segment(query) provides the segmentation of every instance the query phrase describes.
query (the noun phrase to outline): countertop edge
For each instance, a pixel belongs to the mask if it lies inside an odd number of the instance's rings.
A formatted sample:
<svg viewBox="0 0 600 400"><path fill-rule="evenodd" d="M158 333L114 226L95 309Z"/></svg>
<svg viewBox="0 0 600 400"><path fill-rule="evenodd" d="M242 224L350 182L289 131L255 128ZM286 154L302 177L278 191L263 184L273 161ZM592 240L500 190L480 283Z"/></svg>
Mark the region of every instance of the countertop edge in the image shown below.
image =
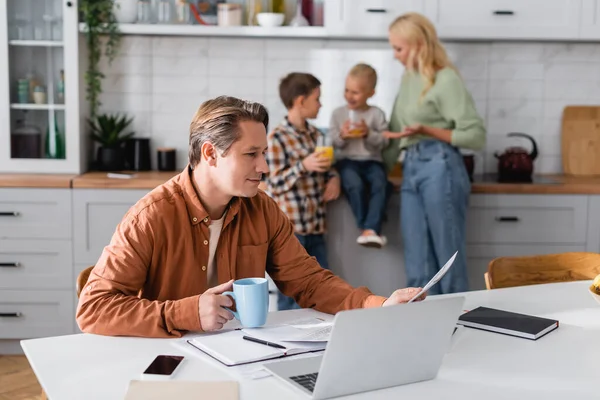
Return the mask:
<svg viewBox="0 0 600 400"><path fill-rule="evenodd" d="M106 172L90 172L78 175L68 174L0 174L0 188L59 188L92 189L151 190L177 175L179 171L168 172L151 171L147 172L136 172L132 178L125 179L115 178L108 178ZM552 179L557 183L514 183L476 182L472 183L471 194L553 194L576 195L600 195L600 177L575 177L558 174L546 174L537 176ZM390 176L389 180L398 188L402 180L400 176Z"/></svg>

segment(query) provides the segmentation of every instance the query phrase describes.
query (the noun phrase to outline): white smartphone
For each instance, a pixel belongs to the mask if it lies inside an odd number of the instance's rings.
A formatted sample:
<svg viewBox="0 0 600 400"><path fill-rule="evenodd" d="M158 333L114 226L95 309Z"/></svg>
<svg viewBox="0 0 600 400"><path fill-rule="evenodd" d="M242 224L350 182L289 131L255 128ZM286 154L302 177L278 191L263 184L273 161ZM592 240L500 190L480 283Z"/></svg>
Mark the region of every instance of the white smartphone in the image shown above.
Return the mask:
<svg viewBox="0 0 600 400"><path fill-rule="evenodd" d="M171 378L179 366L182 362L184 358L183 356L167 355L158 355L146 369L142 375L142 380L167 380Z"/></svg>

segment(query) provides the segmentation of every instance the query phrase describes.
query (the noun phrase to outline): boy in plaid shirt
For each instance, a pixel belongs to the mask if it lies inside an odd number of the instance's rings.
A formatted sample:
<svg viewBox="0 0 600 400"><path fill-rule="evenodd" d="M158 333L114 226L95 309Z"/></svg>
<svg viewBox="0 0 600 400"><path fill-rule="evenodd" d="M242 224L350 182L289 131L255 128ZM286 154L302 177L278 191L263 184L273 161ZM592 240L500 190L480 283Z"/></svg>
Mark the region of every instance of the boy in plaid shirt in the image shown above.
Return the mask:
<svg viewBox="0 0 600 400"><path fill-rule="evenodd" d="M291 73L282 79L279 87L280 97L288 112L285 118L267 137L268 142L267 161L270 170L266 180L266 191L286 214L294 225L296 236L310 255L315 257L322 267L328 269L326 246L323 234L325 233L326 202L337 199L340 193L340 181L338 175L331 167L332 160L320 152L315 152L318 138L324 135L306 120L316 118L320 108L320 81L312 75L304 73ZM299 308L294 300L279 293L278 310Z"/></svg>

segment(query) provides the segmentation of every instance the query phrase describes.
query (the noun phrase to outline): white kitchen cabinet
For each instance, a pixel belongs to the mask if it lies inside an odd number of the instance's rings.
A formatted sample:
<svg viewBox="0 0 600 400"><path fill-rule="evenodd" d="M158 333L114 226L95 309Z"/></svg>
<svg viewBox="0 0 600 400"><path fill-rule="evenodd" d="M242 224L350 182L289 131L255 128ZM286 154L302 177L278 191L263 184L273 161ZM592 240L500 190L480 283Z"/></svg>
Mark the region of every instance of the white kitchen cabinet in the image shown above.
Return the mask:
<svg viewBox="0 0 600 400"><path fill-rule="evenodd" d="M23 339L72 334L72 322L74 318L74 311L71 290L51 291L23 291L1 290L0 295L0 339Z"/></svg>
<svg viewBox="0 0 600 400"><path fill-rule="evenodd" d="M52 239L71 239L71 191L67 189L8 188L0 188L0 238L23 239L45 238Z"/></svg>
<svg viewBox="0 0 600 400"><path fill-rule="evenodd" d="M131 206L148 193L148 190L95 189L73 189L73 211L74 259L75 263L93 265L97 261L105 246L109 244L117 226Z"/></svg>
<svg viewBox="0 0 600 400"><path fill-rule="evenodd" d="M587 236L588 218L588 196L576 195L515 195L480 194L471 196L467 219L467 230L466 235L468 244L571 244L585 245Z"/></svg>
<svg viewBox="0 0 600 400"><path fill-rule="evenodd" d="M0 289L65 289L73 288L72 271L73 267L72 250L72 242L65 240L26 240L0 239Z"/></svg>
<svg viewBox="0 0 600 400"><path fill-rule="evenodd" d="M580 31L580 37L583 39L600 39L600 0L582 0L582 7Z"/></svg>
<svg viewBox="0 0 600 400"><path fill-rule="evenodd" d="M424 9L424 4L422 0L327 0L325 3L325 25L328 35L334 36L376 38L387 38L388 34L388 29L391 22L400 15L411 11L423 13Z"/></svg>
<svg viewBox="0 0 600 400"><path fill-rule="evenodd" d="M73 307L71 296L74 286L72 279L73 259L71 212L71 189L61 189L1 188L0 193L0 352L13 353L14 347L8 339L21 339L72 333Z"/></svg>
<svg viewBox="0 0 600 400"><path fill-rule="evenodd" d="M80 67L80 38L78 32L78 0L5 0L0 2L0 78L0 172L82 173L86 166L86 141L83 134L85 95L81 92L84 71ZM56 130L58 135L51 134Z"/></svg>
<svg viewBox="0 0 600 400"><path fill-rule="evenodd" d="M431 18L437 29L440 37L444 39L511 39L532 40L536 39L545 40L571 40L579 37L579 28L581 13L581 0L451 0L423 0L425 5L425 14Z"/></svg>

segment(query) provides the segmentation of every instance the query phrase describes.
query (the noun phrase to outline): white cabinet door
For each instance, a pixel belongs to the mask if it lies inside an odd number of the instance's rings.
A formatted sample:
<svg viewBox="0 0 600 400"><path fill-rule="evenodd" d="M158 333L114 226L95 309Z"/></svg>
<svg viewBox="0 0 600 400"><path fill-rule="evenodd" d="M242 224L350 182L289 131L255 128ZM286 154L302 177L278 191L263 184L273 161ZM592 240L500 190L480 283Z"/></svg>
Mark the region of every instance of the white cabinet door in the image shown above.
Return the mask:
<svg viewBox="0 0 600 400"><path fill-rule="evenodd" d="M105 246L108 245L117 226L127 211L132 206L148 192L147 190L95 189L73 189L73 226L74 260L76 264L87 264L91 266L97 261Z"/></svg>
<svg viewBox="0 0 600 400"><path fill-rule="evenodd" d="M582 8L580 32L580 37L584 39L600 39L600 0L582 0Z"/></svg>
<svg viewBox="0 0 600 400"><path fill-rule="evenodd" d="M441 38L446 39L543 39L576 39L579 35L579 27L581 11L581 0L438 0L424 0L426 5L426 13L434 22Z"/></svg>
<svg viewBox="0 0 600 400"><path fill-rule="evenodd" d="M467 244L578 244L585 245L587 239L588 219L588 195L534 195L478 194L471 196L467 217Z"/></svg>
<svg viewBox="0 0 600 400"><path fill-rule="evenodd" d="M410 11L423 12L424 8L422 0L327 0L325 3L325 26L329 35L338 35L348 37L356 37L387 38L387 34L390 23L400 15Z"/></svg>

